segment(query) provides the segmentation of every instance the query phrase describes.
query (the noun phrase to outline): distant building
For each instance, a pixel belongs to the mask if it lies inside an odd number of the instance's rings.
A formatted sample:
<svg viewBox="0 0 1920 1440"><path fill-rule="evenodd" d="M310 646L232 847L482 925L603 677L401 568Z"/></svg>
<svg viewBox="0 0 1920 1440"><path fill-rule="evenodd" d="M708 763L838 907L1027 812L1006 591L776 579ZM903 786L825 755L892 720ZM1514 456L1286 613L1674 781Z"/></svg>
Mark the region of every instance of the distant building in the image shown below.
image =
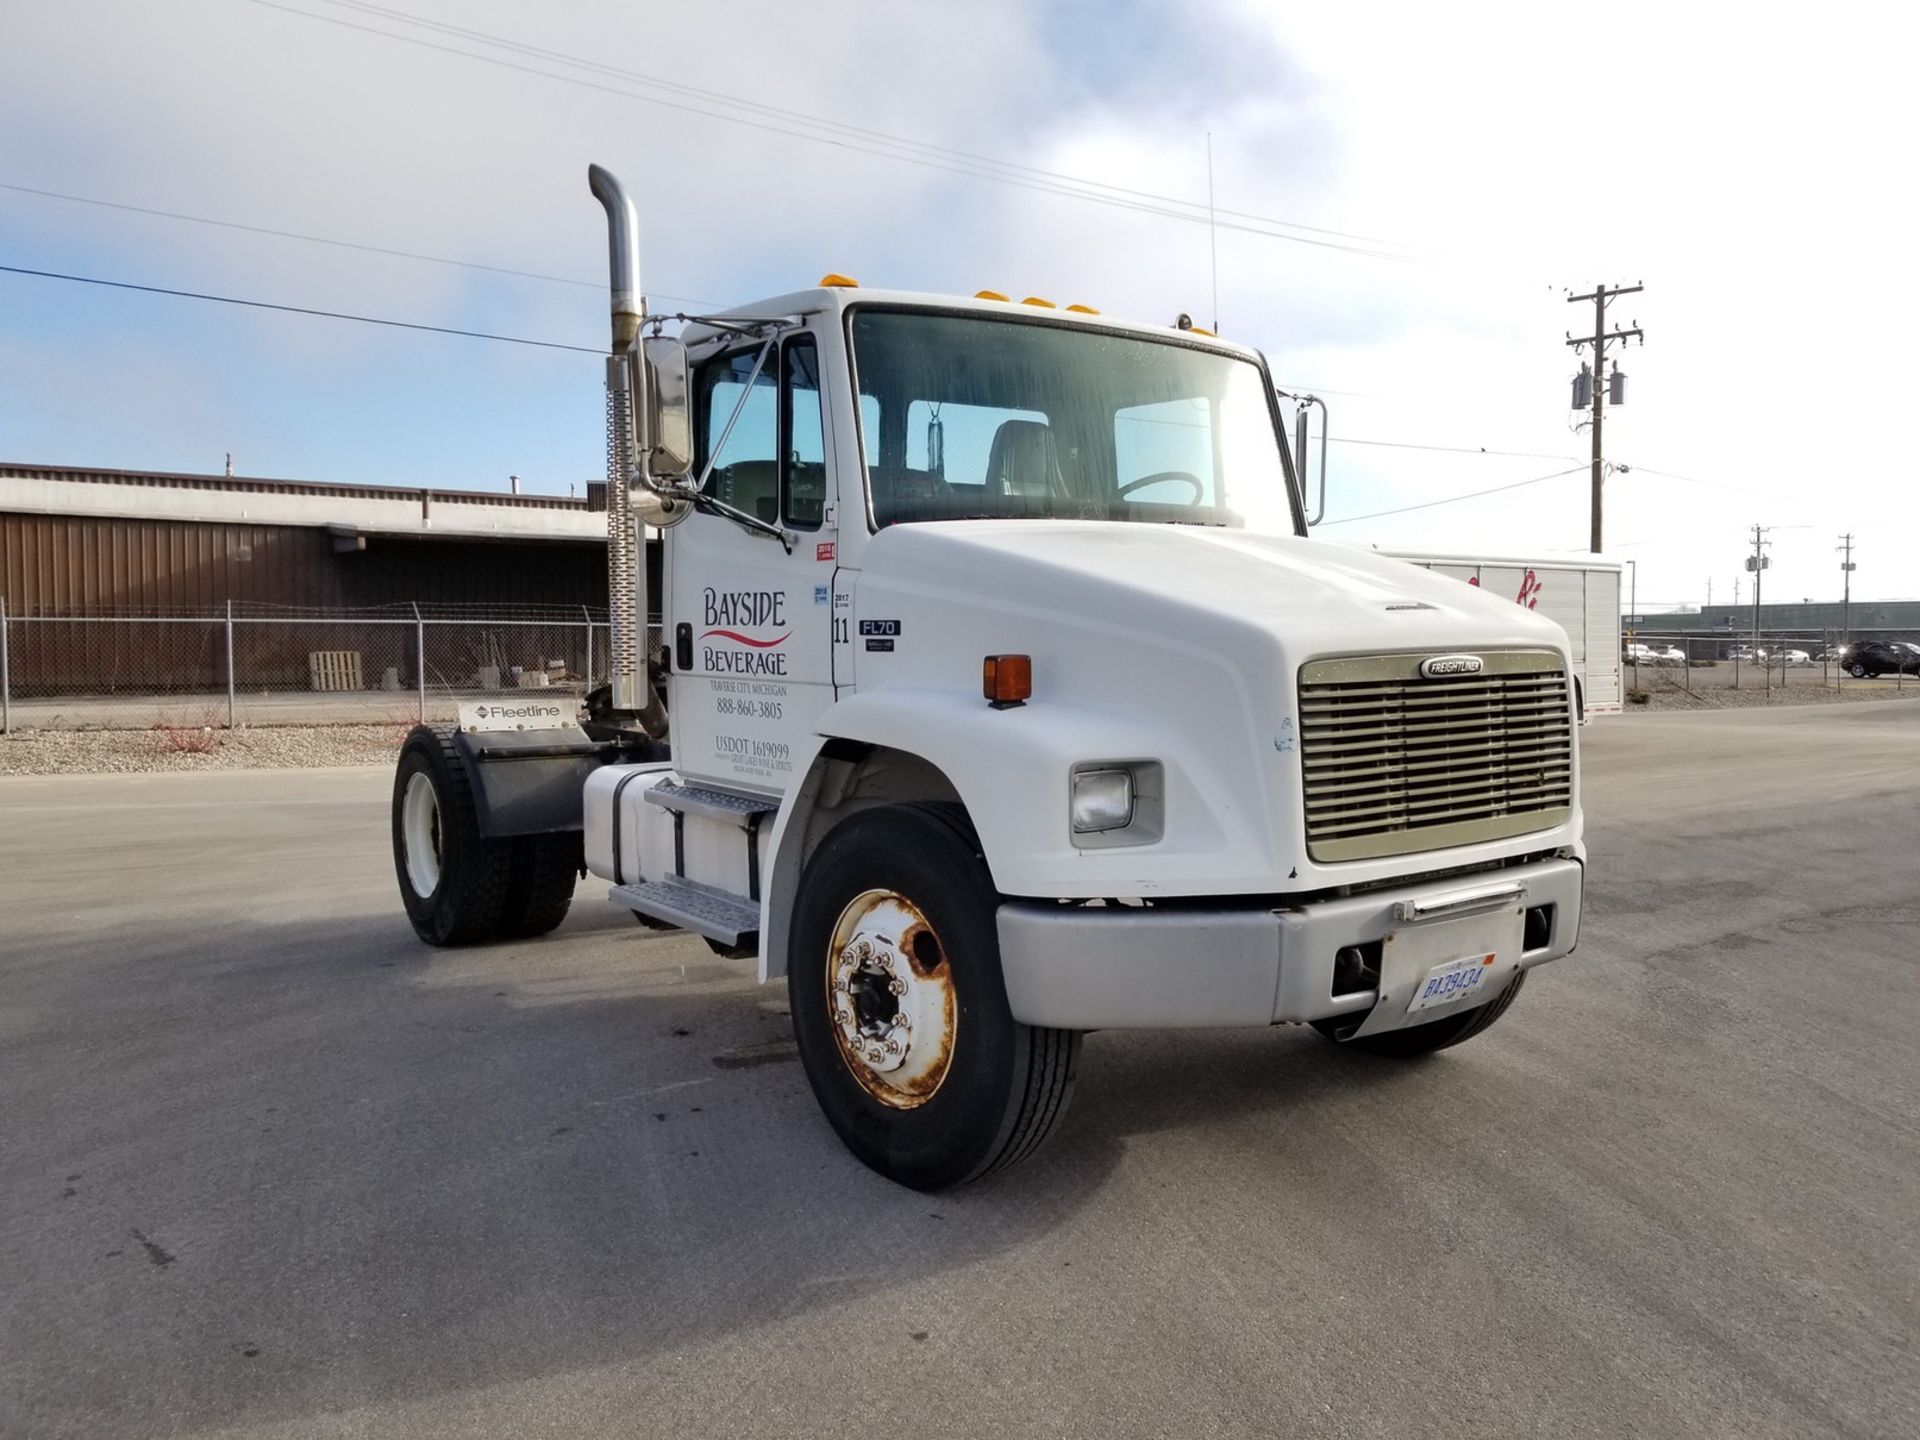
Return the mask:
<svg viewBox="0 0 1920 1440"><path fill-rule="evenodd" d="M1840 632L1845 625L1857 636L1884 631L1920 631L1920 601L1854 601L1849 608L1837 601L1761 604L1758 629L1765 632L1818 636ZM1696 612L1645 613L1630 620L1633 628L1644 633L1715 632L1736 636L1753 631L1755 620L1753 605L1709 605Z"/></svg>

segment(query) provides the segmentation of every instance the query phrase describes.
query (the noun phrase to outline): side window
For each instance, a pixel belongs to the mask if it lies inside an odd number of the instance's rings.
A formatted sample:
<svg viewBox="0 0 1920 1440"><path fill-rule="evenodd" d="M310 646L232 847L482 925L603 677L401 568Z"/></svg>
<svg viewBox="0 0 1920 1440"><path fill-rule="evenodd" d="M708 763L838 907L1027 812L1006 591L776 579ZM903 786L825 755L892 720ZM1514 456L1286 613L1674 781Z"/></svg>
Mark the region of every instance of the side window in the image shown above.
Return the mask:
<svg viewBox="0 0 1920 1440"><path fill-rule="evenodd" d="M782 517L788 526L813 530L821 525L827 488L822 419L822 404L817 345L811 336L788 339L783 348L783 379L781 397L782 454L787 464L782 491Z"/></svg>
<svg viewBox="0 0 1920 1440"><path fill-rule="evenodd" d="M1210 402L1204 397L1154 402L1120 409L1115 413L1114 430L1117 487L1138 486L1123 497L1133 503L1212 506L1218 503L1214 455L1214 427Z"/></svg>
<svg viewBox="0 0 1920 1440"><path fill-rule="evenodd" d="M758 352L757 348L721 355L701 366L697 382L699 455L696 462L703 468L711 458L715 463L706 491L726 504L770 522L776 520L778 497L778 410L775 361L770 360L746 392Z"/></svg>

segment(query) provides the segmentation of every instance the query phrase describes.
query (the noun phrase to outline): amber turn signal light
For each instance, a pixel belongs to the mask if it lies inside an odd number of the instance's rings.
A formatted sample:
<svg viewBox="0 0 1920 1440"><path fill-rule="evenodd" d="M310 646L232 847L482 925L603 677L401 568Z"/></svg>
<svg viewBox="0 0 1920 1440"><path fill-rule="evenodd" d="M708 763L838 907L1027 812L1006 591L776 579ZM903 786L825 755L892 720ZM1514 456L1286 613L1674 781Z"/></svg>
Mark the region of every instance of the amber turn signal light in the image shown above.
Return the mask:
<svg viewBox="0 0 1920 1440"><path fill-rule="evenodd" d="M1032 670L1030 656L1021 653L985 657L983 665L983 690L985 698L996 708L1005 708L1023 704L1032 695Z"/></svg>

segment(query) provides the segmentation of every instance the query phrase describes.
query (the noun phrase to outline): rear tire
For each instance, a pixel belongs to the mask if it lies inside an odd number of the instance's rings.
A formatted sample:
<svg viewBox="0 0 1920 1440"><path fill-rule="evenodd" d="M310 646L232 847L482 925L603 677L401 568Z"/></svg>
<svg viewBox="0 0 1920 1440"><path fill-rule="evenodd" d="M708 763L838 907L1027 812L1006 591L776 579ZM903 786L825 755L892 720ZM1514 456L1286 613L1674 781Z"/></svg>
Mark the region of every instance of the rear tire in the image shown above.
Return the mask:
<svg viewBox="0 0 1920 1440"><path fill-rule="evenodd" d="M1519 993L1527 973L1521 970L1502 994L1493 1000L1462 1013L1408 1028L1349 1040L1336 1040L1336 1021L1313 1021L1316 1030L1346 1048L1395 1059L1416 1059L1465 1042L1489 1028L1505 1013Z"/></svg>
<svg viewBox="0 0 1920 1440"><path fill-rule="evenodd" d="M576 832L516 837L511 843L513 850L500 933L506 938L526 938L549 933L561 923L569 909L581 868L582 836Z"/></svg>
<svg viewBox="0 0 1920 1440"><path fill-rule="evenodd" d="M416 725L401 748L392 803L392 839L397 879L409 920L422 941L439 947L481 943L499 936L506 916L514 858L514 841L483 838L479 831L471 781L451 727L431 727Z"/></svg>
<svg viewBox="0 0 1920 1440"><path fill-rule="evenodd" d="M1067 1109L1082 1039L1078 1032L1025 1026L1011 1017L1001 970L996 920L999 901L965 812L955 805L916 803L865 810L836 826L808 863L792 928L788 964L790 1006L801 1060L825 1117L853 1153L876 1172L916 1190L937 1190L982 1177L1026 1158L1051 1134Z"/></svg>

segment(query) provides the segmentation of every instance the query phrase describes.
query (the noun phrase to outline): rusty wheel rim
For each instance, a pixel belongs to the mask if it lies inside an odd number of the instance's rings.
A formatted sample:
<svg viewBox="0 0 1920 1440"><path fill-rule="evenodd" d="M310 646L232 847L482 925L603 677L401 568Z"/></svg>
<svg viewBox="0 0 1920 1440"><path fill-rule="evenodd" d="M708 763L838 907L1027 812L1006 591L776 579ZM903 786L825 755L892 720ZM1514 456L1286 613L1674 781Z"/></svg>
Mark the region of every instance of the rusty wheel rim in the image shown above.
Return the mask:
<svg viewBox="0 0 1920 1440"><path fill-rule="evenodd" d="M878 1102L897 1109L914 1109L928 1102L939 1089L951 1066L958 1011L950 961L943 943L917 906L895 891L879 889L862 892L845 906L829 940L825 970L829 1019L843 1063L863 1089Z"/></svg>

